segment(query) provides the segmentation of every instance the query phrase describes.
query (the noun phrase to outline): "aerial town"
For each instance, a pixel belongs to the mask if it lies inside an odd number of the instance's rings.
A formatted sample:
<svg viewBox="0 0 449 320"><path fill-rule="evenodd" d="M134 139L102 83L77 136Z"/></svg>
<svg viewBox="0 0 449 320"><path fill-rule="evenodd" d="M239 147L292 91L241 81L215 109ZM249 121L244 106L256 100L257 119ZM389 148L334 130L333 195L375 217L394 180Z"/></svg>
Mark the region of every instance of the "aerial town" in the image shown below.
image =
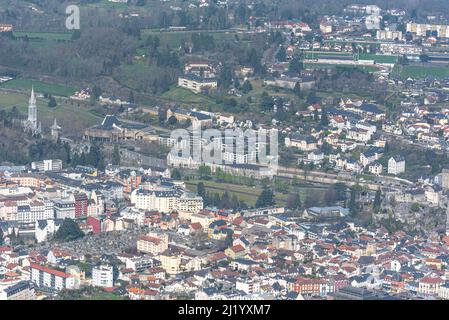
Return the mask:
<svg viewBox="0 0 449 320"><path fill-rule="evenodd" d="M398 0L346 5L334 0L323 10L326 1L202 0L125 0L73 1L79 5L81 28L67 29L65 5L14 0L9 8L0 2L0 300L449 300L449 7L438 7L438 0L406 5Z"/></svg>

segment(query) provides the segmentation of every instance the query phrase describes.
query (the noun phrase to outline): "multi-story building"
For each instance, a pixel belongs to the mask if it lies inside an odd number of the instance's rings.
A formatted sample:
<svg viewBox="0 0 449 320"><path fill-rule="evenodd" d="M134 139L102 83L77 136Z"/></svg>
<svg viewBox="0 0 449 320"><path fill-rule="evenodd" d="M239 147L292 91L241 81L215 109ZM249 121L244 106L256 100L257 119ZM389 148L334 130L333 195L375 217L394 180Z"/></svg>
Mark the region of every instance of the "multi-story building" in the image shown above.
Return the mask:
<svg viewBox="0 0 449 320"><path fill-rule="evenodd" d="M149 253L155 255L159 254L163 252L168 249L168 234L161 234L159 235L154 233L150 233L146 235L139 236L137 243L137 250L144 253Z"/></svg>
<svg viewBox="0 0 449 320"><path fill-rule="evenodd" d="M17 283L0 289L0 300L34 300L36 299L34 287L33 283L29 281L21 281Z"/></svg>
<svg viewBox="0 0 449 320"><path fill-rule="evenodd" d="M444 284L443 280L439 278L429 277L424 277L419 280L418 285L418 293L425 295L434 295L438 294L440 287L440 286Z"/></svg>
<svg viewBox="0 0 449 320"><path fill-rule="evenodd" d="M209 88L216 88L217 86L217 80L216 78L212 78L200 77L196 75L192 74L186 74L184 75L179 77L178 80L178 86L188 89L196 93L201 93L204 89Z"/></svg>
<svg viewBox="0 0 449 320"><path fill-rule="evenodd" d="M89 201L87 195L84 193L75 193L74 197L75 201L75 218L84 217L88 215L88 203Z"/></svg>
<svg viewBox="0 0 449 320"><path fill-rule="evenodd" d="M397 40L401 41L403 39L403 35L401 31L380 30L377 30L376 34L376 38L379 40Z"/></svg>
<svg viewBox="0 0 449 320"><path fill-rule="evenodd" d="M152 210L156 210L164 213L168 213L176 210L185 213L196 213L203 209L203 200L201 197L188 193L184 193L177 189L165 189L155 190L137 189L131 195L131 203L133 203L137 209Z"/></svg>
<svg viewBox="0 0 449 320"><path fill-rule="evenodd" d="M35 200L26 205L21 205L17 207L17 213L14 220L25 223L35 222L39 220L51 219L54 217L53 212L53 206L51 201L47 201L43 202Z"/></svg>
<svg viewBox="0 0 449 320"><path fill-rule="evenodd" d="M301 150L302 151L312 151L316 149L317 147L316 140L312 137L301 135L297 133L295 133L290 135L290 136L285 138L285 145L288 147L295 147Z"/></svg>
<svg viewBox="0 0 449 320"><path fill-rule="evenodd" d="M388 161L388 173L391 174L397 175L401 173L405 172L405 161L404 157L398 155L398 156L391 157Z"/></svg>
<svg viewBox="0 0 449 320"><path fill-rule="evenodd" d="M445 38L449 38L449 25L426 24L412 23L407 23L406 26L406 31L418 35L416 36L424 37L428 35L428 34L432 35L433 32L437 37Z"/></svg>
<svg viewBox="0 0 449 320"><path fill-rule="evenodd" d="M74 219L76 218L75 209L75 201L71 200L62 199L58 200L54 200L54 206L55 218L58 219L62 219L69 218Z"/></svg>
<svg viewBox="0 0 449 320"><path fill-rule="evenodd" d="M41 172L54 171L58 171L62 170L62 160L56 159L50 159L48 160L39 161L35 162L32 162L31 165L32 170L36 170Z"/></svg>
<svg viewBox="0 0 449 320"><path fill-rule="evenodd" d="M364 167L373 162L378 160L383 156L384 152L383 148L373 147L368 150L360 154L360 161L361 163Z"/></svg>
<svg viewBox="0 0 449 320"><path fill-rule="evenodd" d="M181 272L181 257L176 255L160 255L159 258L160 258L161 266L168 274L176 274L180 272Z"/></svg>
<svg viewBox="0 0 449 320"><path fill-rule="evenodd" d="M236 289L244 292L247 294L256 294L260 292L260 282L254 279L243 278L239 278L236 282Z"/></svg>
<svg viewBox="0 0 449 320"><path fill-rule="evenodd" d="M92 286L97 287L104 287L109 288L113 287L114 283L113 271L113 267L111 266L101 265L103 266L97 266L92 269Z"/></svg>
<svg viewBox="0 0 449 320"><path fill-rule="evenodd" d="M36 286L44 288L48 288L53 290L58 291L65 289L77 289L76 281L75 277L67 273L54 269L43 266L38 264L32 263L30 266L30 279Z"/></svg>

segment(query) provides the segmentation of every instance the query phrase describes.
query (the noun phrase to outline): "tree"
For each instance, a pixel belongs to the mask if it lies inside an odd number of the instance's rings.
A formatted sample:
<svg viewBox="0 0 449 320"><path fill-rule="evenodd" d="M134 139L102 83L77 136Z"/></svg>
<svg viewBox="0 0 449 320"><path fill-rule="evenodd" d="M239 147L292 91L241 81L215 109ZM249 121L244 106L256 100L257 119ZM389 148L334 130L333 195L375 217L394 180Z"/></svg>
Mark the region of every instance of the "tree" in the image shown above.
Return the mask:
<svg viewBox="0 0 449 320"><path fill-rule="evenodd" d="M373 210L376 214L377 213L380 211L381 205L381 190L379 189L377 190L376 191L375 196L373 204Z"/></svg>
<svg viewBox="0 0 449 320"><path fill-rule="evenodd" d="M290 62L289 66L289 70L290 72L299 73L303 68L303 64L299 57L294 57Z"/></svg>
<svg viewBox="0 0 449 320"><path fill-rule="evenodd" d="M197 185L197 194L203 198L203 200L206 199L206 192L205 187L203 182L199 182Z"/></svg>
<svg viewBox="0 0 449 320"><path fill-rule="evenodd" d="M337 199L337 195L335 190L333 186L330 186L326 191L324 194L324 200L325 204L329 206L330 205L334 203L335 203L336 199Z"/></svg>
<svg viewBox="0 0 449 320"><path fill-rule="evenodd" d="M322 110L320 122L322 126L328 126L329 122L326 111L324 106L323 105Z"/></svg>
<svg viewBox="0 0 449 320"><path fill-rule="evenodd" d="M264 91L261 96L261 109L264 111L272 111L273 109L274 104L274 100L268 93Z"/></svg>
<svg viewBox="0 0 449 320"><path fill-rule="evenodd" d="M69 218L65 218L61 226L56 233L54 239L58 241L70 241L78 239L84 236L84 234L81 230L78 224L73 220Z"/></svg>
<svg viewBox="0 0 449 320"><path fill-rule="evenodd" d="M342 201L346 200L346 191L347 187L344 183L340 182L338 182L334 184L334 189L336 193L337 202L338 201Z"/></svg>
<svg viewBox="0 0 449 320"><path fill-rule="evenodd" d="M95 100L99 98L102 94L102 89L99 87L95 85L94 86L92 89L92 96L93 96Z"/></svg>
<svg viewBox="0 0 449 320"><path fill-rule="evenodd" d="M280 62L285 62L287 58L287 56L285 48L282 46L281 45L278 51L275 56L276 59Z"/></svg>
<svg viewBox="0 0 449 320"><path fill-rule="evenodd" d="M121 161L120 157L120 153L118 145L114 145L114 147L112 157L112 164L115 165L120 165L120 161Z"/></svg>
<svg viewBox="0 0 449 320"><path fill-rule="evenodd" d="M205 165L201 165L198 170L198 171L200 178L200 179L209 180L211 177L211 169L210 167Z"/></svg>
<svg viewBox="0 0 449 320"><path fill-rule="evenodd" d="M225 191L220 200L219 205L218 203L218 208L223 209L227 209L232 207L232 206L229 195L227 191Z"/></svg>
<svg viewBox="0 0 449 320"><path fill-rule="evenodd" d="M250 82L248 81L250 80L245 80L245 81L242 86L242 92L245 94L249 93L253 88Z"/></svg>
<svg viewBox="0 0 449 320"><path fill-rule="evenodd" d="M357 195L358 193L356 189L357 188L352 187L351 190L349 205L348 206L351 216L354 217L358 214L359 210L359 206L356 200Z"/></svg>
<svg viewBox="0 0 449 320"><path fill-rule="evenodd" d="M171 116L170 116L167 122L168 122L168 124L172 126L177 124L178 122L177 118L173 115Z"/></svg>
<svg viewBox="0 0 449 320"><path fill-rule="evenodd" d="M258 208L263 207L267 207L275 205L275 201L273 192L271 188L267 187L265 187L262 191L258 198L256 202L256 207Z"/></svg>
<svg viewBox="0 0 449 320"><path fill-rule="evenodd" d="M300 98L302 97L302 93L300 84L298 81L295 85L295 86L293 90L293 91L296 96Z"/></svg>
<svg viewBox="0 0 449 320"><path fill-rule="evenodd" d="M57 105L57 103L54 97L52 96L49 97L48 107L51 108L55 108Z"/></svg>
<svg viewBox="0 0 449 320"><path fill-rule="evenodd" d="M182 178L181 175L180 171L177 169L173 169L172 173L171 174L172 179L176 180L180 180Z"/></svg>
<svg viewBox="0 0 449 320"><path fill-rule="evenodd" d="M294 210L300 209L302 204L300 198L300 194L298 193L291 193L287 199L287 207Z"/></svg>

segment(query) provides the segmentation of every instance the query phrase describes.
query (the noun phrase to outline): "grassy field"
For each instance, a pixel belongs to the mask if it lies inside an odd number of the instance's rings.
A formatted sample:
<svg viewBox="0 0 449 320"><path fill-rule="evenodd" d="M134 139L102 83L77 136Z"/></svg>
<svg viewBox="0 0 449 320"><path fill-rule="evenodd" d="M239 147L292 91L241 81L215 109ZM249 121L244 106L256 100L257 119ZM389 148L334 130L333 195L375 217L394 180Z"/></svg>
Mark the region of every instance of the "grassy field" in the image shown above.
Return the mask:
<svg viewBox="0 0 449 320"><path fill-rule="evenodd" d="M368 72L374 72L378 70L379 69L374 66L355 65L345 64L338 65L334 64L333 64L313 63L306 63L303 65L307 68L315 69L324 68L338 68L336 67L343 68L355 68Z"/></svg>
<svg viewBox="0 0 449 320"><path fill-rule="evenodd" d="M102 293L97 293L91 296L87 297L84 297L80 300L127 300L125 297L119 296L112 293L106 292L100 292Z"/></svg>
<svg viewBox="0 0 449 320"><path fill-rule="evenodd" d="M402 79L413 78L423 78L431 76L438 78L442 78L449 77L449 66L445 65L432 67L427 66L413 65L407 65L403 66L399 65L395 65L392 72L393 75L399 75Z"/></svg>
<svg viewBox="0 0 449 320"><path fill-rule="evenodd" d="M162 94L162 97L171 99L178 100L181 102L194 103L203 103L203 104L212 102L212 100L205 96L201 94L196 94L187 89L179 87L173 87L168 91Z"/></svg>
<svg viewBox="0 0 449 320"><path fill-rule="evenodd" d="M304 56L305 56L306 59L310 59L313 57L314 59L319 58L323 56L352 56L352 54L351 53L341 52L317 52L307 51Z"/></svg>
<svg viewBox="0 0 449 320"><path fill-rule="evenodd" d="M0 85L0 88L16 89L21 90L29 90L33 85L36 93L46 93L57 96L69 96L73 94L76 90L75 88L61 85L53 84L48 83L36 80L26 79L14 79Z"/></svg>
<svg viewBox="0 0 449 320"><path fill-rule="evenodd" d="M48 99L37 98L38 118L47 124L53 122L54 118L63 124L65 123L78 123L86 126L90 126L98 122L99 118L91 113L88 109L76 106L78 105L58 99L58 106L55 108L48 108ZM0 91L0 109L10 110L14 105L23 114L27 114L28 107L29 93L13 93Z"/></svg>
<svg viewBox="0 0 449 320"><path fill-rule="evenodd" d="M182 43L186 41L190 41L193 33L198 33L212 35L215 42L230 41L234 40L236 33L231 31L227 32L209 32L200 31L202 32L194 31L174 31L170 32L153 30L148 29L144 29L141 33L144 40L148 35L157 36L160 38L160 44L163 46L167 45L173 48L179 47ZM240 34L239 37L243 37Z"/></svg>
<svg viewBox="0 0 449 320"><path fill-rule="evenodd" d="M13 34L14 36L19 38L27 36L29 39L34 40L34 39L39 40L44 40L63 41L70 41L72 37L72 34L68 32L33 32L25 31L27 32L19 31L14 31Z"/></svg>
<svg viewBox="0 0 449 320"><path fill-rule="evenodd" d="M207 192L216 193L222 194L227 191L231 198L234 194L239 200L246 202L245 203L250 206L254 206L262 190L260 186L252 187L241 185L226 183L221 183L213 181L205 180L199 180L197 181L187 181L186 185L189 190L193 192L196 192L198 182L203 182L205 186ZM297 187L293 189L293 186L290 191L299 192L301 200L304 200L310 192L323 192L322 188L304 187ZM281 206L286 205L288 194L281 193L279 192L275 192L275 196L276 204Z"/></svg>
<svg viewBox="0 0 449 320"><path fill-rule="evenodd" d="M128 4L126 3L117 3L111 2L107 0L102 0L91 4L87 4L87 6L101 8L109 8L125 10L128 9Z"/></svg>
<svg viewBox="0 0 449 320"><path fill-rule="evenodd" d="M359 60L373 60L377 63L386 63L393 64L397 62L398 58L397 56L386 55L368 54L360 54Z"/></svg>

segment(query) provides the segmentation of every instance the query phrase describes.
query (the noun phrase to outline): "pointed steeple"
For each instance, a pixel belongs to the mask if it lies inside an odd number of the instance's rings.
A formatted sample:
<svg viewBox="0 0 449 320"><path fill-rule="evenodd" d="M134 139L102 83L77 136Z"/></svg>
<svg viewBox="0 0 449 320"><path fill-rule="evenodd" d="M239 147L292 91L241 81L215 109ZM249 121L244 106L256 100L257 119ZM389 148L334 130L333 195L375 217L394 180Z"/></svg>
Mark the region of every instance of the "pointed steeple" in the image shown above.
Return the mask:
<svg viewBox="0 0 449 320"><path fill-rule="evenodd" d="M32 86L31 95L29 100L29 104L31 105L35 105L36 104L36 100L34 92L34 86Z"/></svg>
<svg viewBox="0 0 449 320"><path fill-rule="evenodd" d="M60 125L59 127L57 120L56 122L56 117L55 119L52 126L51 125L50 129L57 130L61 129Z"/></svg>

